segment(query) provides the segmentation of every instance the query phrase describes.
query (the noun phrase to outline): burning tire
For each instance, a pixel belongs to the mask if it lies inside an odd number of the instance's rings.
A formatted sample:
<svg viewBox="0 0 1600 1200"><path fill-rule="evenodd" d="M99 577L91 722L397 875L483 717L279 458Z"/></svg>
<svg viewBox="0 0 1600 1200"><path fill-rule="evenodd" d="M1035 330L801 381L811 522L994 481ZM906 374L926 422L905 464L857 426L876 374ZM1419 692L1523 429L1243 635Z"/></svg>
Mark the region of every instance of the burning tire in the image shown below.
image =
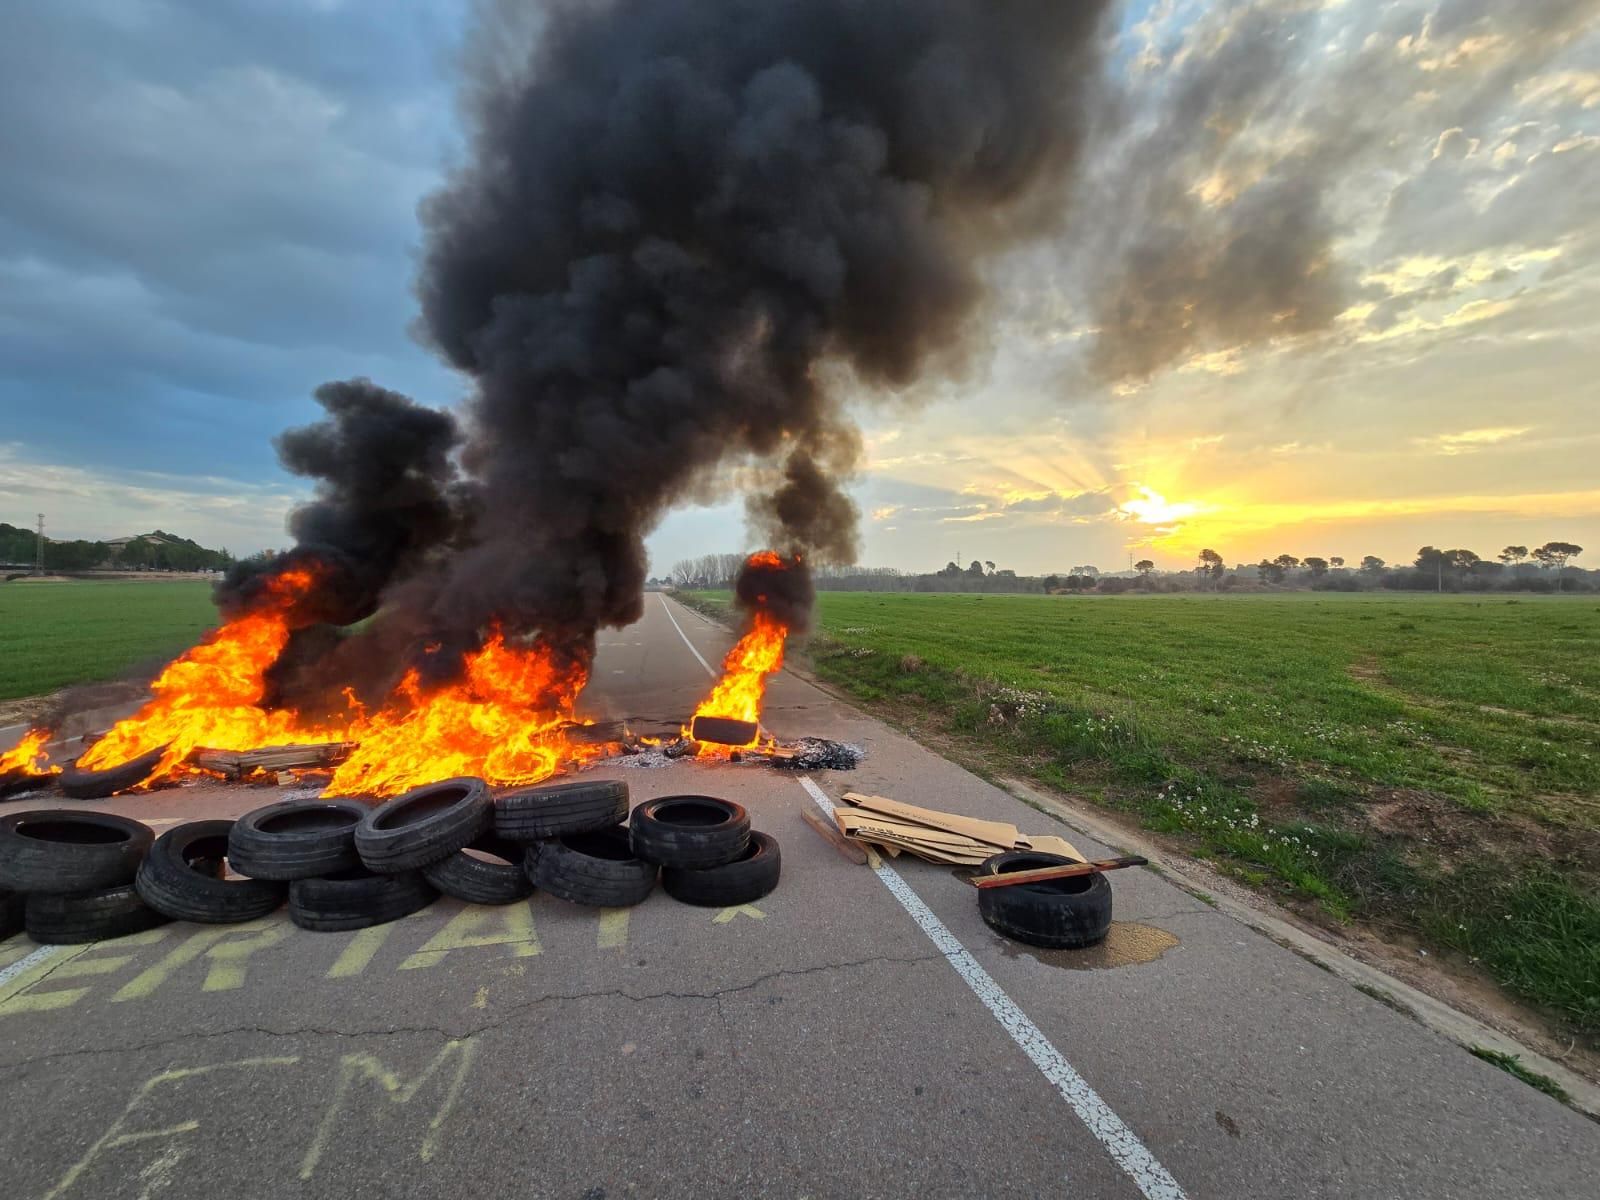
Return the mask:
<svg viewBox="0 0 1600 1200"><path fill-rule="evenodd" d="M55 778L64 796L77 799L94 799L105 798L134 787L146 781L156 769L168 747L162 746L116 766L100 770L79 769L76 765L69 766Z"/></svg>
<svg viewBox="0 0 1600 1200"><path fill-rule="evenodd" d="M25 926L29 938L41 944L77 944L124 936L145 931L167 922L169 918L144 904L131 882L110 888L69 894L30 894L26 899Z"/></svg>
<svg viewBox="0 0 1600 1200"><path fill-rule="evenodd" d="M0 892L0 942L9 938L24 929L24 920L25 898L21 895L9 892Z"/></svg>
<svg viewBox="0 0 1600 1200"><path fill-rule="evenodd" d="M10 814L0 819L0 888L26 894L87 892L131 883L154 838L154 832L140 822L110 814L64 810L35 810Z"/></svg>
<svg viewBox="0 0 1600 1200"><path fill-rule="evenodd" d="M628 907L642 902L654 888L658 868L634 855L626 828L620 825L608 829L568 835L530 848L527 852L527 871L538 888L560 898L583 905L602 907Z"/></svg>
<svg viewBox="0 0 1600 1200"><path fill-rule="evenodd" d="M519 842L527 842L604 829L626 821L628 814L629 792L627 783L617 780L582 780L521 790L498 798L493 803L494 830L500 837Z"/></svg>
<svg viewBox="0 0 1600 1200"><path fill-rule="evenodd" d="M46 786L56 777L36 775L20 770L0 771L0 800L18 793Z"/></svg>
<svg viewBox="0 0 1600 1200"><path fill-rule="evenodd" d="M777 841L766 833L752 832L746 854L735 861L704 869L669 868L662 871L662 887L673 898L688 904L711 907L726 907L753 902L774 890L778 884L781 870L781 855Z"/></svg>
<svg viewBox="0 0 1600 1200"><path fill-rule="evenodd" d="M468 903L491 905L506 905L525 898L534 892L534 884L523 867L524 847L490 834L476 840L468 847L424 868L423 875L427 882L443 894Z"/></svg>
<svg viewBox="0 0 1600 1200"><path fill-rule="evenodd" d="M739 747L748 745L756 740L759 730L758 722L730 718L707 716L694 717L691 723L691 735L695 740Z"/></svg>
<svg viewBox="0 0 1600 1200"><path fill-rule="evenodd" d="M1105 937L1112 919L1112 897L1110 884L1102 873L979 890L979 905L982 918L993 930L1015 940L1049 949L1073 949L1096 944ZM1061 856L1032 852L1006 852L990 858L978 869L982 872L1003 873L1069 864L1079 860Z"/></svg>
<svg viewBox="0 0 1600 1200"><path fill-rule="evenodd" d="M442 860L462 849L488 830L492 821L491 799L485 781L471 777L460 777L417 788L366 813L355 833L355 846L363 864L371 871L390 873L417 869Z"/></svg>
<svg viewBox="0 0 1600 1200"><path fill-rule="evenodd" d="M418 872L379 874L358 867L323 878L298 879L290 883L288 907L290 919L296 926L310 931L333 932L361 929L400 919L429 905L437 898L437 893Z"/></svg>
<svg viewBox="0 0 1600 1200"><path fill-rule="evenodd" d="M282 801L251 811L234 822L228 838L227 858L236 871L256 879L282 881L330 875L361 866L353 839L357 827L370 810L368 805L349 799Z"/></svg>
<svg viewBox="0 0 1600 1200"><path fill-rule="evenodd" d="M264 880L223 878L233 820L209 820L183 824L158 837L139 869L134 885L140 897L150 907L172 919L214 924L241 923L265 916L283 905L287 892L286 884Z"/></svg>
<svg viewBox="0 0 1600 1200"><path fill-rule="evenodd" d="M747 853L750 837L749 815L741 805L714 797L695 795L677 795L648 800L634 809L630 820L632 847L639 857L667 868L702 869L733 862Z"/></svg>

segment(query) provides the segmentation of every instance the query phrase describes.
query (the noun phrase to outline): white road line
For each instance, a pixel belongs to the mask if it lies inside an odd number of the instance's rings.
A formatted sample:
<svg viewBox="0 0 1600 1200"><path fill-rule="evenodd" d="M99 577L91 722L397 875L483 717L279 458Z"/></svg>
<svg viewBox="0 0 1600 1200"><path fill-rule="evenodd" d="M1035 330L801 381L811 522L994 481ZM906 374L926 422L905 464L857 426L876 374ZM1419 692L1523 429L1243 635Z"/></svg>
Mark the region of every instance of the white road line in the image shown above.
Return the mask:
<svg viewBox="0 0 1600 1200"><path fill-rule="evenodd" d="M1145 1196L1153 1200L1184 1200L1185 1192L1130 1129L1083 1078L893 868L886 864L874 868L875 874L949 962L1012 1039L1032 1061ZM798 781L831 821L835 805L812 779L802 776Z"/></svg>
<svg viewBox="0 0 1600 1200"><path fill-rule="evenodd" d="M0 970L0 988L9 981L45 961L60 951L62 947L51 945L41 947L19 960Z"/></svg>
<svg viewBox="0 0 1600 1200"><path fill-rule="evenodd" d="M657 593L663 608L670 621L684 643L710 676L716 679L717 673L692 644L674 618L664 594Z"/></svg>

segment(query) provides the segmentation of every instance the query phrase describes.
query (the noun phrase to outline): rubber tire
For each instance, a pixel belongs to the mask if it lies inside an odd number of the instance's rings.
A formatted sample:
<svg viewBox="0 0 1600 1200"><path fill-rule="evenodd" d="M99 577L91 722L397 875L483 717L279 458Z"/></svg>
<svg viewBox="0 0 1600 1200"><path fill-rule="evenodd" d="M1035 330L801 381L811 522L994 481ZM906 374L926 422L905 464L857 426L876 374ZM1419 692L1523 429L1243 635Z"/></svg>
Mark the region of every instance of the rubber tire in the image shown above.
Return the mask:
<svg viewBox="0 0 1600 1200"><path fill-rule="evenodd" d="M630 825L633 849L638 857L665 867L688 869L702 869L733 862L747 852L750 835L750 819L743 806L727 800L701 795L672 795L646 801L632 810ZM713 816L720 812L722 818L711 823L689 818L695 813Z"/></svg>
<svg viewBox="0 0 1600 1200"><path fill-rule="evenodd" d="M355 831L355 846L364 866L373 872L392 873L418 869L453 855L487 831L492 823L492 808L487 783L475 777L459 777L416 788L369 811Z"/></svg>
<svg viewBox="0 0 1600 1200"><path fill-rule="evenodd" d="M234 822L228 841L228 860L237 872L259 880L285 881L331 875L361 866L354 844L354 832L371 807L353 799L336 799L280 801L248 812Z"/></svg>
<svg viewBox="0 0 1600 1200"><path fill-rule="evenodd" d="M19 769L0 773L0 799L4 799L12 795L50 786L58 776L30 774Z"/></svg>
<svg viewBox="0 0 1600 1200"><path fill-rule="evenodd" d="M168 747L165 745L116 766L99 770L80 770L75 764L67 767L56 778L57 785L64 796L77 799L96 799L109 797L145 782L156 768Z"/></svg>
<svg viewBox="0 0 1600 1200"><path fill-rule="evenodd" d="M418 872L379 874L357 867L326 878L299 879L290 883L288 906L290 920L299 928L319 932L335 932L361 929L397 920L428 906L437 898L437 893Z"/></svg>
<svg viewBox="0 0 1600 1200"><path fill-rule="evenodd" d="M732 862L705 869L670 868L663 870L661 880L663 889L676 900L692 905L723 908L750 903L772 892L778 884L781 871L781 855L777 840L762 832L751 832L747 855Z"/></svg>
<svg viewBox="0 0 1600 1200"><path fill-rule="evenodd" d="M534 892L534 885L523 866L524 847L490 834L477 839L467 848L424 868L422 872L428 883L445 895L469 903L489 905L505 905L524 899ZM470 854L468 850L478 850L503 858L505 862L491 862Z"/></svg>
<svg viewBox="0 0 1600 1200"><path fill-rule="evenodd" d="M131 883L155 836L152 830L138 821L112 814L74 810L30 810L0 816L0 888L26 894L58 894L88 892ZM19 831L30 826L94 840L59 839L25 835Z"/></svg>
<svg viewBox="0 0 1600 1200"><path fill-rule="evenodd" d="M132 883L125 883L114 887L71 894L32 893L26 899L25 925L28 936L35 942L45 945L86 943L138 933L167 923L169 918L144 904Z"/></svg>
<svg viewBox="0 0 1600 1200"><path fill-rule="evenodd" d="M691 737L698 741L741 747L747 746L756 740L759 732L758 722L721 717L704 716L694 718L691 723Z"/></svg>
<svg viewBox="0 0 1600 1200"><path fill-rule="evenodd" d="M525 868L539 889L574 903L596 907L631 907L646 899L655 886L658 873L656 866L634 856L626 826L617 825L608 829L568 835L528 849Z"/></svg>
<svg viewBox="0 0 1600 1200"><path fill-rule="evenodd" d="M252 879L227 879L223 876L232 820L208 820L181 824L158 837L139 869L134 885L145 904L172 919L208 924L231 924L253 920L270 914L283 904L287 895L286 883Z"/></svg>
<svg viewBox="0 0 1600 1200"><path fill-rule="evenodd" d="M1013 940L1048 949L1076 949L1096 944L1105 938L1112 920L1112 891L1103 872L1089 875L993 889L979 889L979 908L983 921L997 932ZM1000 873L1069 864L1080 860L1030 851L1013 851L993 856L981 865L979 873Z"/></svg>
<svg viewBox="0 0 1600 1200"><path fill-rule="evenodd" d="M25 897L19 894L6 891L0 893L0 942L5 940L24 930Z"/></svg>
<svg viewBox="0 0 1600 1200"><path fill-rule="evenodd" d="M602 830L627 820L630 789L624 781L596 779L575 781L521 790L495 799L493 820L496 834L510 841L525 843L577 833Z"/></svg>

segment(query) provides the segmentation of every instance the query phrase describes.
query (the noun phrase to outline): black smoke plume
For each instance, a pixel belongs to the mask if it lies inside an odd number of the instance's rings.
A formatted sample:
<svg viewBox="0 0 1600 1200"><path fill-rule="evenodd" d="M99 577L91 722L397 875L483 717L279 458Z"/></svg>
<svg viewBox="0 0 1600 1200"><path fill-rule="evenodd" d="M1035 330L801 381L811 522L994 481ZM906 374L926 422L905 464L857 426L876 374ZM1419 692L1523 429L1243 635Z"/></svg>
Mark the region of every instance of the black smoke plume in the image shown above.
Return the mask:
<svg viewBox="0 0 1600 1200"><path fill-rule="evenodd" d="M216 586L214 599L226 618L254 608L268 579L303 563L315 572L319 582L299 607L293 624L350 624L374 613L386 584L415 566L421 555L453 536L461 526L460 501L451 495L456 473L451 456L461 437L451 414L418 405L408 397L359 378L322 384L314 396L329 416L321 422L283 432L275 443L282 465L293 474L317 480L316 499L293 510L287 525L297 544L291 552L266 562L242 561Z"/></svg>
<svg viewBox="0 0 1600 1200"><path fill-rule="evenodd" d="M589 0L548 5L538 44L525 55L528 4L485 8L467 88L469 159L425 206L420 333L476 383L463 462L480 487L475 539L428 595L433 626L472 631L492 621L572 642L641 615L646 533L713 468L752 460L777 468L778 486L749 500L753 521L783 552L844 561L855 556L855 509L840 484L857 460L856 433L818 376L823 363L842 364L873 389L906 388L931 364L957 364L982 290L978 271L984 255L1044 226L1059 207L1079 147L1085 92L1096 84L1103 0L1045 3L1034 0Z"/></svg>
<svg viewBox="0 0 1600 1200"><path fill-rule="evenodd" d="M735 582L735 605L748 619L757 612L769 613L783 623L792 634L808 632L815 591L811 574L800 555L781 556L770 552L761 552L748 557Z"/></svg>

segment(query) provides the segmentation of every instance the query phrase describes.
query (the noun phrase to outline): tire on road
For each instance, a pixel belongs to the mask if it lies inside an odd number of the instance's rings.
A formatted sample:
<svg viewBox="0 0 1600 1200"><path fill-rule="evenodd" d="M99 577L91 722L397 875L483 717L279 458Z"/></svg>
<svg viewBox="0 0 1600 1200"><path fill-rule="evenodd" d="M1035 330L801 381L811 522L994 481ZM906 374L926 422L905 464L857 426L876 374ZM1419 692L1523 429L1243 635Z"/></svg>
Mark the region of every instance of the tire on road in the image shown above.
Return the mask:
<svg viewBox="0 0 1600 1200"><path fill-rule="evenodd" d="M1048 949L1072 949L1094 945L1105 938L1112 920L1112 896L1110 884L1102 872L1093 874L1005 887L979 890L980 915L992 929L1011 939ZM985 861L979 869L983 873L1003 873L1070 864L1079 860L1050 854L1023 851L1002 853Z"/></svg>
<svg viewBox="0 0 1600 1200"><path fill-rule="evenodd" d="M330 799L280 801L246 813L235 821L229 834L227 858L236 871L259 880L285 881L328 875L361 866L354 842L354 832L371 807L358 801L338 798Z"/></svg>
<svg viewBox="0 0 1600 1200"><path fill-rule="evenodd" d="M226 879L224 875L232 820L208 820L181 824L158 837L139 868L134 887L148 906L173 919L212 924L240 923L265 916L284 904L288 886L280 882L252 879Z"/></svg>
<svg viewBox="0 0 1600 1200"><path fill-rule="evenodd" d="M629 786L621 780L587 779L520 790L498 798L493 803L494 831L502 838L523 843L609 828L628 819Z"/></svg>
<svg viewBox="0 0 1600 1200"><path fill-rule="evenodd" d="M16 794L49 786L57 776L31 774L20 769L0 772L0 800Z"/></svg>
<svg viewBox="0 0 1600 1200"><path fill-rule="evenodd" d="M26 899L25 926L28 937L40 944L80 944L139 933L166 923L170 918L143 903L132 882L109 888L68 894L32 893Z"/></svg>
<svg viewBox="0 0 1600 1200"><path fill-rule="evenodd" d="M57 786L66 797L78 799L94 799L105 798L134 787L146 781L158 766L168 747L164 745L113 767L98 770L80 769L75 764L67 767L56 778Z"/></svg>
<svg viewBox="0 0 1600 1200"><path fill-rule="evenodd" d="M781 871L781 855L777 841L768 834L752 831L746 855L732 862L704 869L667 868L662 871L661 881L664 890L675 899L688 904L711 907L728 907L752 902L772 892L778 884Z"/></svg>
<svg viewBox="0 0 1600 1200"><path fill-rule="evenodd" d="M524 847L490 833L475 840L470 846L424 868L421 872L429 884L445 895L470 903L490 905L506 905L525 898L534 892L534 884L523 867Z"/></svg>
<svg viewBox="0 0 1600 1200"><path fill-rule="evenodd" d="M691 735L695 740L738 747L747 746L756 740L759 732L758 722L711 716L699 716L691 721Z"/></svg>
<svg viewBox="0 0 1600 1200"><path fill-rule="evenodd" d="M598 907L628 907L642 902L654 888L658 872L656 866L633 855L627 827L618 825L608 829L568 835L528 848L525 868L539 889L577 904Z"/></svg>
<svg viewBox="0 0 1600 1200"><path fill-rule="evenodd" d="M747 852L751 827L747 811L738 803L703 795L673 795L646 801L633 810L630 821L633 850L639 857L668 868L702 869L732 862Z"/></svg>
<svg viewBox="0 0 1600 1200"><path fill-rule="evenodd" d="M489 829L492 819L491 799L485 781L472 777L459 777L416 788L369 811L355 831L355 844L363 865L373 872L392 873L418 869L453 855Z"/></svg>
<svg viewBox="0 0 1600 1200"><path fill-rule="evenodd" d="M290 882L288 908L291 921L303 930L333 932L361 929L394 921L426 907L437 898L437 891L417 872L375 874L362 866L321 878L300 879Z"/></svg>
<svg viewBox="0 0 1600 1200"><path fill-rule="evenodd" d="M133 882L140 863L154 840L154 832L140 822L106 813L71 810L31 810L0 816L0 888L26 894L40 893L57 894L93 891Z"/></svg>
<svg viewBox="0 0 1600 1200"><path fill-rule="evenodd" d="M25 896L7 891L0 891L0 942L9 938L24 929Z"/></svg>

